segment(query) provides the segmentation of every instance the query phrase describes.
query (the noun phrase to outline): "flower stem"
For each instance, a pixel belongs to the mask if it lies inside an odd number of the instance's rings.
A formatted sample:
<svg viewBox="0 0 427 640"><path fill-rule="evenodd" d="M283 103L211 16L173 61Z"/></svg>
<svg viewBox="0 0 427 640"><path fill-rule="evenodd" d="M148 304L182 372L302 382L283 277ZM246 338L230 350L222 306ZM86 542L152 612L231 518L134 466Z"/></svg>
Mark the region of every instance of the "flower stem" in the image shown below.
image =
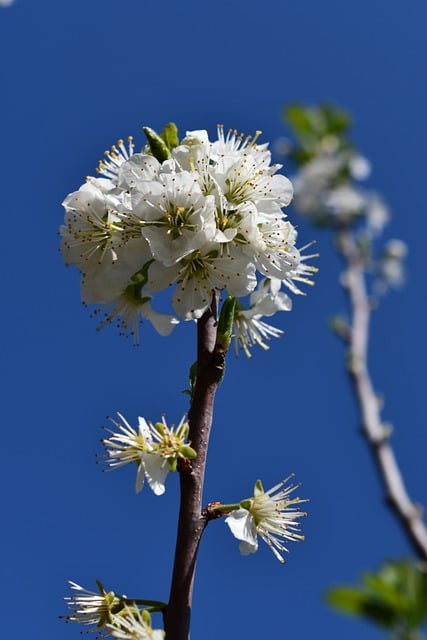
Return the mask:
<svg viewBox="0 0 427 640"><path fill-rule="evenodd" d="M189 634L193 585L197 553L201 537L208 521L206 515L202 513L202 494L208 444L213 415L215 393L224 371L225 354L215 347L217 330L216 326L218 294L214 293L211 306L197 322L197 375L188 420L190 429L188 437L192 447L197 453L197 457L193 460L190 468L186 465L179 465L181 497L175 555L170 596L165 618L166 640L188 640Z"/></svg>

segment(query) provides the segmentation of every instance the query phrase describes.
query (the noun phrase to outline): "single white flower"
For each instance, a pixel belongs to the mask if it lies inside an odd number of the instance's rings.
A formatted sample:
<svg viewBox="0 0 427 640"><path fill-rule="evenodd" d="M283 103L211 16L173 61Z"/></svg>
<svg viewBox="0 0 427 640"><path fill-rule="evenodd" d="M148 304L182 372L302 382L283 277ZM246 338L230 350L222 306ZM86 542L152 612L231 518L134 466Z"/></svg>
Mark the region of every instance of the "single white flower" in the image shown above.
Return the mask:
<svg viewBox="0 0 427 640"><path fill-rule="evenodd" d="M109 469L115 469L131 463L137 463L137 473L134 490L138 493L142 490L145 476L155 495L162 495L165 491L164 483L169 470L168 461L153 451L153 440L150 426L143 417L138 417L138 430L133 429L121 414L117 413L121 423L111 419L114 425L119 429L117 433L107 429L112 435L107 439L101 440L106 448L107 462Z"/></svg>
<svg viewBox="0 0 427 640"><path fill-rule="evenodd" d="M260 479L256 482L253 497L240 503L240 508L231 512L227 517L225 521L233 534L240 542L239 549L243 556L256 552L258 548L258 535L266 542L278 560L284 564L283 552L289 552L283 542L288 541L304 540L300 532L298 519L307 514L300 511L295 505L307 501L289 497L300 485L286 485L292 475L264 493Z"/></svg>
<svg viewBox="0 0 427 640"><path fill-rule="evenodd" d="M135 488L137 493L141 491L146 477L150 487L156 495L162 495L165 491L165 480L168 473L175 470L178 458L194 458L197 454L186 441L189 428L184 416L176 428L172 424L169 428L163 416L161 422L154 425L141 417L138 418L138 430L133 429L119 412L118 415L121 422L111 420L120 431L116 432L107 429L111 434L109 438L101 440L106 448L107 462L109 469L119 468L130 463L137 463L137 474Z"/></svg>
<svg viewBox="0 0 427 640"><path fill-rule="evenodd" d="M131 224L140 224L140 232L148 241L154 258L166 266L171 266L186 256L214 239L216 230L215 215L215 202L213 196L204 196L194 174L184 171L174 174L160 174L157 181L141 181L134 189L132 199L133 212Z"/></svg>
<svg viewBox="0 0 427 640"><path fill-rule="evenodd" d="M112 263L117 260L117 252L124 244L123 222L120 213L124 209L124 205L118 196L104 193L95 182L88 181L79 190L68 195L63 202L65 210L65 224L60 227L60 234L62 238L61 249L66 264L76 264L82 272L86 272L105 262Z"/></svg>
<svg viewBox="0 0 427 640"><path fill-rule="evenodd" d="M113 613L118 613L124 606L123 597L119 597L113 592L106 593L101 583L97 581L99 590L98 593L90 591L71 581L68 581L70 588L76 592L71 596L65 598L68 607L72 612L64 617L67 621L81 623L86 626L95 625L98 629L102 627L110 620Z"/></svg>
<svg viewBox="0 0 427 640"><path fill-rule="evenodd" d="M404 262L408 252L407 244L398 239L391 239L385 245L378 264L378 276L374 283L376 293L383 295L391 288L398 288L404 285L406 277L405 266Z"/></svg>
<svg viewBox="0 0 427 640"><path fill-rule="evenodd" d="M326 196L325 200L326 206L332 215L338 218L340 217L356 216L362 214L366 206L366 196L358 189L349 184L344 184L332 189Z"/></svg>
<svg viewBox="0 0 427 640"><path fill-rule="evenodd" d="M126 605L119 615L113 615L110 622L105 627L112 637L122 640L164 640L165 632L159 629L153 629L151 623L151 616L147 610L141 610L135 607L130 607Z"/></svg>
<svg viewBox="0 0 427 640"><path fill-rule="evenodd" d="M388 207L376 193L371 193L367 200L366 214L368 229L375 235L381 234L384 228L389 221L390 215Z"/></svg>

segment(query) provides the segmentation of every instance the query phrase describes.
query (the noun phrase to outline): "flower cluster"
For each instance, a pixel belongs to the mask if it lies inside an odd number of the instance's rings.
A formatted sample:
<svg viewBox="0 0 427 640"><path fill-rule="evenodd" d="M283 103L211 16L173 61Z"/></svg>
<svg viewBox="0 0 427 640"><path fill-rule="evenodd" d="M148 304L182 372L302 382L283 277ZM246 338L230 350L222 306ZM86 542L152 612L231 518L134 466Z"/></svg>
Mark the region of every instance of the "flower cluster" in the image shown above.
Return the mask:
<svg viewBox="0 0 427 640"><path fill-rule="evenodd" d="M137 473L135 487L137 493L141 491L146 477L150 487L156 495L162 495L165 491L165 480L168 473L176 470L178 458L190 460L196 458L196 453L186 441L190 427L183 417L177 427L174 425L168 426L163 415L162 421L154 424L139 416L138 421L138 430L133 429L119 412L118 415L121 422L110 420L118 429L117 433L107 429L111 434L109 438L102 440L106 450L107 464L110 469L118 468L130 463L137 463Z"/></svg>
<svg viewBox="0 0 427 640"><path fill-rule="evenodd" d="M240 552L244 555L255 553L258 548L258 535L266 542L276 557L281 563L285 562L282 554L289 551L282 541L292 541L303 540L304 536L299 533L299 518L306 516L305 512L300 511L296 505L307 501L289 497L300 485L286 485L292 476L290 476L266 492L264 492L261 481L257 481L254 488L254 497L244 500L229 514L225 520L234 536L241 541L239 546Z"/></svg>
<svg viewBox="0 0 427 640"><path fill-rule="evenodd" d="M99 592L92 592L69 580L70 588L77 593L65 598L71 613L65 616L67 621L81 623L85 626L92 626L98 633L98 637L104 638L109 636L125 640L163 640L165 631L158 629L152 630L150 613L145 609L139 609L125 596L119 596L112 592L106 592L102 584L97 580ZM151 603L155 605L162 605L162 603Z"/></svg>
<svg viewBox="0 0 427 640"><path fill-rule="evenodd" d="M142 153L136 153L132 138L114 145L98 167L99 178L88 177L86 183L64 199L65 221L60 230L62 253L66 264L74 264L82 271L81 292L83 303L99 305L98 310L106 313L100 327L116 319L124 333L131 333L138 342L138 325L141 318L149 320L161 335L169 335L180 318L187 320L200 318L210 305L213 291L227 290L234 297L245 297L258 290L265 294L264 281L274 282L269 291L271 312L290 308L290 301L280 290L282 284L296 294L302 294L296 283L311 282L310 277L316 269L304 263L310 256L303 256L296 246L297 232L281 210L291 202L293 190L289 180L277 172L281 165L271 164L271 155L266 144L257 144L258 134L244 138L233 131L226 133L218 126L218 139L211 143L205 130L188 132L184 138L166 146L167 155L157 154L153 145L143 148ZM272 332L263 333L256 321L261 314L258 302L250 301L258 309L250 312L247 326L242 315L237 330L239 343L246 348ZM150 305L154 295L173 286L172 303L174 314L156 312Z"/></svg>
<svg viewBox="0 0 427 640"><path fill-rule="evenodd" d="M310 217L320 224L350 223L356 219L365 218L369 229L374 234L380 233L387 222L389 218L388 208L377 193L371 190L364 189L358 185L356 181L363 181L369 177L371 169L369 161L352 150L340 148L338 139L330 136L320 143L316 150L316 154L305 164L301 168L298 174L294 177L295 197L295 204L300 212Z"/></svg>

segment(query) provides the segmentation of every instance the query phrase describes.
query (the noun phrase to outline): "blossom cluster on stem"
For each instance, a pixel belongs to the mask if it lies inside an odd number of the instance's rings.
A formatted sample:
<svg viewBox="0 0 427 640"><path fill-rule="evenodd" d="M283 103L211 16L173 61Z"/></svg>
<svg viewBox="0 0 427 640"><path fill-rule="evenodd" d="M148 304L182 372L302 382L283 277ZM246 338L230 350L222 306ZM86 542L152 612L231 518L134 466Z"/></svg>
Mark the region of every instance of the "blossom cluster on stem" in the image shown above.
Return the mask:
<svg viewBox="0 0 427 640"><path fill-rule="evenodd" d="M210 305L213 290L225 290L234 297L242 298L256 294L256 301L250 300L249 314L239 316L237 344L247 350L253 343L264 344L262 339L281 334L259 323L261 312L258 298L265 293L265 281L274 282L269 291L271 316L276 310L290 310L289 298L280 290L282 286L300 295L299 282L312 284L311 276L317 269L306 264L307 259L296 246L297 232L282 210L292 200L293 190L290 180L277 172L281 165L272 164L268 145L256 143L260 133L245 137L219 126L217 139L211 143L206 130L190 131L167 150L167 158L158 160L148 145L136 154L133 139L121 140L109 150L98 168L99 177L88 177L84 185L64 199L65 220L60 229L62 254L66 263L76 265L82 273L81 294L84 303L97 305L97 313L105 312L100 327L117 320L123 333L132 334L138 343L140 319L146 318L161 335L168 335L180 320L199 319ZM170 288L172 309L155 310L151 304L157 294Z"/></svg>

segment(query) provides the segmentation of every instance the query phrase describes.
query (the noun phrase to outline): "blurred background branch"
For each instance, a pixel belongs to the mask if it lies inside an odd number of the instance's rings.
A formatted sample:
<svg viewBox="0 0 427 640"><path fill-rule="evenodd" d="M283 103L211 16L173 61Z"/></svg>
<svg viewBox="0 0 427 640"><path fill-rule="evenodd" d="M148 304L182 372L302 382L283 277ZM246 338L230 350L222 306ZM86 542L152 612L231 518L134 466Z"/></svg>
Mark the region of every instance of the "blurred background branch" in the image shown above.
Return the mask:
<svg viewBox="0 0 427 640"><path fill-rule="evenodd" d="M290 158L296 168L294 179L296 208L318 228L329 229L333 235L336 250L345 265L340 280L348 299L348 318L337 316L331 321L331 327L347 347L347 368L359 409L363 434L372 453L387 503L402 528L420 563L408 561L389 562L383 565L376 574L366 574L359 587L339 587L328 591L328 602L342 612L362 617L390 629L393 638L412 640L424 638L419 628L427 616L426 592L427 530L422 508L411 499L391 442L392 428L381 419L382 402L373 385L368 365L369 331L372 311L379 306L382 297L392 288L401 286L405 280L404 260L407 252L406 245L400 240L391 240L381 246L380 237L389 219L388 209L380 195L359 185L370 175L370 162L357 151L347 135L352 121L349 114L330 104L309 107L294 104L284 109L284 117L294 136L294 141L282 139L276 149Z"/></svg>

